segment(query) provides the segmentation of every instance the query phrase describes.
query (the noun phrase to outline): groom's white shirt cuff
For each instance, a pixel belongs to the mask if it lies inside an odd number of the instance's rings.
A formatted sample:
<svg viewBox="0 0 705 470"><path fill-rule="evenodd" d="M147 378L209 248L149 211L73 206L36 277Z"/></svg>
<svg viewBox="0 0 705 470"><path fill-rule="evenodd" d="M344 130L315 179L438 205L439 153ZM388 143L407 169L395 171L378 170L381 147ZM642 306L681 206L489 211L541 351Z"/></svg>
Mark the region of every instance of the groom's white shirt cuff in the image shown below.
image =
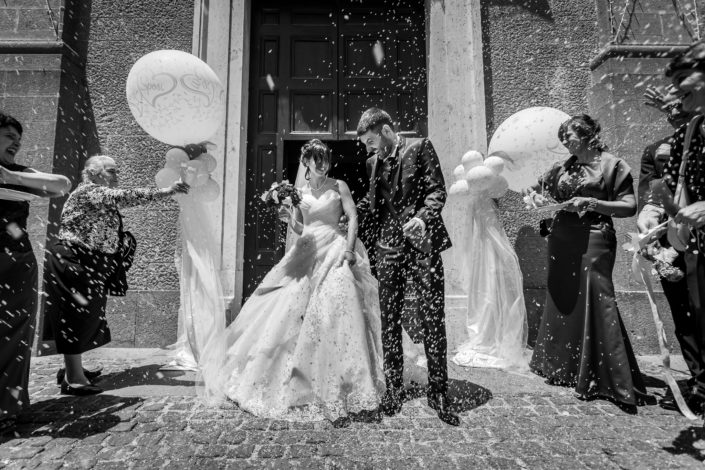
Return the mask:
<svg viewBox="0 0 705 470"><path fill-rule="evenodd" d="M413 217L412 220L416 220L420 222L422 226L421 233L422 235L425 234L426 229L426 225L424 221L421 218L417 217Z"/></svg>

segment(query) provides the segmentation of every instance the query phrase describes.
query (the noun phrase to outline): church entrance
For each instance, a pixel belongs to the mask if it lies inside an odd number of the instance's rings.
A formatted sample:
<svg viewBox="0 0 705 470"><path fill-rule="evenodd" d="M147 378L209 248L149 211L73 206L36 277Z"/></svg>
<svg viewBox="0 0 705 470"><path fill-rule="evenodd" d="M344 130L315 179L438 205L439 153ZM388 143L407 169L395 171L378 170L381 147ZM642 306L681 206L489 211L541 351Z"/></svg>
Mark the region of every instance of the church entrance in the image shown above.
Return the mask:
<svg viewBox="0 0 705 470"><path fill-rule="evenodd" d="M426 69L424 0L343 0L323 2L275 0L253 1L249 95L243 301L247 298L264 276L283 255L286 225L278 221L275 211L267 209L258 197L274 182L284 179L295 180L301 146L312 137L328 143L334 153L331 176L348 182L357 201L367 190L364 147L356 140L356 124L362 112L372 106L382 107L392 115L401 134L412 137L426 136Z"/></svg>

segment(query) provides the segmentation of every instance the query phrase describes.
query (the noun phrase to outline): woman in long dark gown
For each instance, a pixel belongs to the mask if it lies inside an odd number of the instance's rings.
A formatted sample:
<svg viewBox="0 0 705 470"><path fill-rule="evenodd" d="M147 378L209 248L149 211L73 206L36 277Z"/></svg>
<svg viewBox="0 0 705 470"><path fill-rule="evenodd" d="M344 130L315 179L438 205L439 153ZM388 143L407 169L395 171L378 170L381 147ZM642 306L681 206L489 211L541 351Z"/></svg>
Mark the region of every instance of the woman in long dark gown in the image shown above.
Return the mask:
<svg viewBox="0 0 705 470"><path fill-rule="evenodd" d="M63 176L39 172L28 167L15 163L15 157L20 149L23 130L21 124L13 117L0 113L0 189L0 261L0 432L12 426L18 413L29 404L28 386L29 370L37 303L37 262L26 230L29 213L29 201L16 199L8 190L32 193L44 197L61 196L69 191L71 184L69 179Z"/></svg>
<svg viewBox="0 0 705 470"><path fill-rule="evenodd" d="M541 321L537 340L530 366L534 372L547 378L549 384L574 386L579 398L587 399L599 397L611 400L627 412L635 413L639 396L647 393L628 337L617 307L612 277L617 244L612 217L630 217L636 212L636 206L630 169L624 161L604 151L605 147L599 140L600 125L587 115L573 117L561 125L558 136L572 155L567 161L558 163L543 176L532 192L535 201L545 204L545 200L536 190L547 193L558 202L569 202L568 206L557 213L553 220L548 238L548 285L545 311Z"/></svg>

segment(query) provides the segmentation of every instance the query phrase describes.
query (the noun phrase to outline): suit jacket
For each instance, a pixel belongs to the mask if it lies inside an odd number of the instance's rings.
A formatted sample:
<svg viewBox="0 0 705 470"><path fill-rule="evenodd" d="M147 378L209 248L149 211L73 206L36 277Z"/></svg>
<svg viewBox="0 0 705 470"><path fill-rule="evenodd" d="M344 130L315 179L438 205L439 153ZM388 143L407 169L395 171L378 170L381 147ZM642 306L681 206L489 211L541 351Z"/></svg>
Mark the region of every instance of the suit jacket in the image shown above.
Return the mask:
<svg viewBox="0 0 705 470"><path fill-rule="evenodd" d="M451 247L451 242L440 213L446 201L445 184L438 157L429 139L406 139L400 136L398 151L400 161L391 180L393 205L401 220L402 224L414 217L421 219L426 225L426 230L421 240L411 244L418 250L427 254L439 253ZM370 181L368 193L358 204L358 212L360 220L360 238L369 251L374 248L380 234L380 206L386 203L378 192L378 181L381 176L381 166L377 155L367 159L367 171Z"/></svg>
<svg viewBox="0 0 705 470"><path fill-rule="evenodd" d="M649 183L654 180L661 179L664 175L665 166L669 162L671 146L670 141L672 137L667 137L651 144L645 148L641 158L640 169L640 173L637 190L638 194L638 211L640 212L650 199L650 192Z"/></svg>

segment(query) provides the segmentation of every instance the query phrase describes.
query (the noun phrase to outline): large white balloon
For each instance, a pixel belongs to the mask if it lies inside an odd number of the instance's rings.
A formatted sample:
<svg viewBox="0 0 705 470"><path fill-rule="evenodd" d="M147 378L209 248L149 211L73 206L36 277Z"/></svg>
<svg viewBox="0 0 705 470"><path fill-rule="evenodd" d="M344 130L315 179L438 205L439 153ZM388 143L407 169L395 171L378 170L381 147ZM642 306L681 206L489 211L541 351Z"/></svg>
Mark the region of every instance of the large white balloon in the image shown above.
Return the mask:
<svg viewBox="0 0 705 470"><path fill-rule="evenodd" d="M203 61L191 54L176 50L160 50L145 55L134 64L127 77L126 88L128 105L137 122L151 136L167 144L177 146L206 141L217 131L223 120L225 109L225 91L215 72Z"/></svg>
<svg viewBox="0 0 705 470"><path fill-rule="evenodd" d="M491 139L487 153L505 159L505 169L502 175L506 178L511 189L517 191L535 184L540 176L551 167L553 163L566 159L569 155L568 151L560 142L557 135L560 124L569 119L569 115L559 110L548 107L533 107L522 110L506 119L497 129Z"/></svg>

